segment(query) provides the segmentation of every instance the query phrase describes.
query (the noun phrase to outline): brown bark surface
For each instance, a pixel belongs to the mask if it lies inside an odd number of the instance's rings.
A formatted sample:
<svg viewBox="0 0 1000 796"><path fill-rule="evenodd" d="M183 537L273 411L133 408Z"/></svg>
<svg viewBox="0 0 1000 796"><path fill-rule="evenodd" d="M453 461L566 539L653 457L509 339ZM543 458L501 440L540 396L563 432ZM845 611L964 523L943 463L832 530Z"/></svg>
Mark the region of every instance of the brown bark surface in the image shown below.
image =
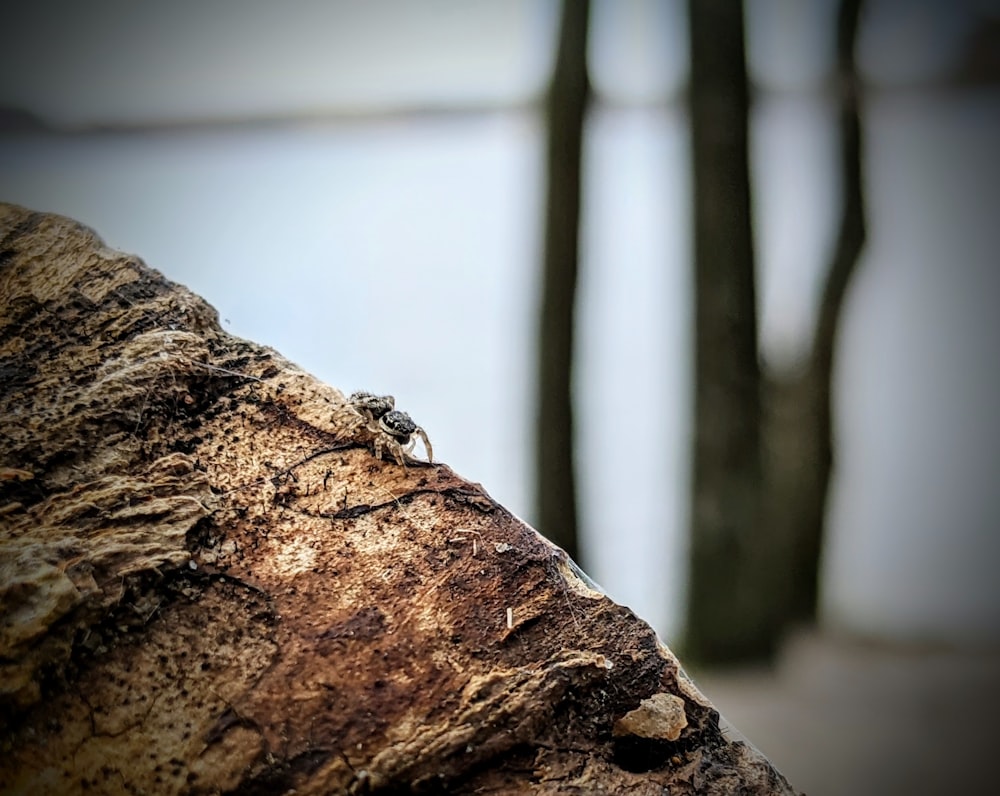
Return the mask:
<svg viewBox="0 0 1000 796"><path fill-rule="evenodd" d="M338 390L320 383L271 350L226 334L210 305L130 256L107 249L92 232L67 219L0 204L0 793L347 793L351 792L556 793L786 794L794 791L754 749L720 731L718 715L647 625L597 591L559 550L445 465L375 459L370 431Z"/></svg>

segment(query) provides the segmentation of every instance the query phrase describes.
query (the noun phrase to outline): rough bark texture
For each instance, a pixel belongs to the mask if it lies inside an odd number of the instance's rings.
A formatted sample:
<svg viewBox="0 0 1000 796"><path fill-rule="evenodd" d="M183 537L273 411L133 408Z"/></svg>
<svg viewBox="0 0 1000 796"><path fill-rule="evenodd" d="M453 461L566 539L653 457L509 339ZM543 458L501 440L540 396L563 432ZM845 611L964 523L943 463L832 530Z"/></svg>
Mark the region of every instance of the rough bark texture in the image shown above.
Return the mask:
<svg viewBox="0 0 1000 796"><path fill-rule="evenodd" d="M789 794L793 790L754 749L720 731L718 715L646 624L599 593L561 552L445 465L380 461L372 455L370 432L339 391L318 382L271 350L227 335L208 304L130 256L106 249L92 232L67 219L0 204L0 793L347 793L351 792L556 793Z"/></svg>

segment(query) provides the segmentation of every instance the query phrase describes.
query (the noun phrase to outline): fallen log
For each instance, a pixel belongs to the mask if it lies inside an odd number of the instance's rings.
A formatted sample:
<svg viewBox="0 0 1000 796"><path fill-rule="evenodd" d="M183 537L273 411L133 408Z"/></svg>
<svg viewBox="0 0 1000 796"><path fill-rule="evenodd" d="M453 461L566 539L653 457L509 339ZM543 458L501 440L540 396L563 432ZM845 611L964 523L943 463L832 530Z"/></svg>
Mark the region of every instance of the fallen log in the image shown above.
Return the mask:
<svg viewBox="0 0 1000 796"><path fill-rule="evenodd" d="M129 255L107 249L93 232L66 218L0 204L0 790L4 793L473 793L790 794L795 792L755 749L721 729L719 715L648 626L601 593L565 554L444 464L419 461L405 452L411 435L268 349L223 332L210 305Z"/></svg>

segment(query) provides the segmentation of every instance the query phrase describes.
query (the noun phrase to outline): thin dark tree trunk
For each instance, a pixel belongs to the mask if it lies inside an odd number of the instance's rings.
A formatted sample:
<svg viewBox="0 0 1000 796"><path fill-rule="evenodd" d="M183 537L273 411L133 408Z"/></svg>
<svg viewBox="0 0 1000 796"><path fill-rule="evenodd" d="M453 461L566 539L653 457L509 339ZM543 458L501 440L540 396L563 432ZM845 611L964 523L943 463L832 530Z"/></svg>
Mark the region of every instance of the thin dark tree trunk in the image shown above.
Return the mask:
<svg viewBox="0 0 1000 796"><path fill-rule="evenodd" d="M573 446L572 368L575 296L578 270L583 126L590 95L586 59L589 0L566 0L563 5L557 59L547 102L548 122L546 218L538 368L537 464L537 519L540 530L575 558L579 556Z"/></svg>
<svg viewBox="0 0 1000 796"><path fill-rule="evenodd" d="M695 433L689 593L685 643L688 656L704 664L762 657L770 653L772 640L767 625L768 610L759 588L761 555L756 546L761 504L760 391L748 144L750 99L744 47L743 4L729 0L688 0L691 50L690 110L693 169L695 289Z"/></svg>
<svg viewBox="0 0 1000 796"><path fill-rule="evenodd" d="M820 562L824 536L824 523L829 483L834 463L832 387L837 334L849 283L856 270L866 237L865 207L862 170L862 140L859 79L855 61L855 52L862 0L843 0L839 8L837 38L840 144L840 164L842 185L841 212L838 234L821 301L811 354L807 368L800 377L806 381L797 392L800 400L806 403L811 422L795 426L815 438L810 447L815 455L811 489L806 486L799 492L809 499L798 503L802 514L795 518L791 571L792 585L788 608L791 620L814 622L817 614ZM802 472L802 468L791 467L789 473Z"/></svg>

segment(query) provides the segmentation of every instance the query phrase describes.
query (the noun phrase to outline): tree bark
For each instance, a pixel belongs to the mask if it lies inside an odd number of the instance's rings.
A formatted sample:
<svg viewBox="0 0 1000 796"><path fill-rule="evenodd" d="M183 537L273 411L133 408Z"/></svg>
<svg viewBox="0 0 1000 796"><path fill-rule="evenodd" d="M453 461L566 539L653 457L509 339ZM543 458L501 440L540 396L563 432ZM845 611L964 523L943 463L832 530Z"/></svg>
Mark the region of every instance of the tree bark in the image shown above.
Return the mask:
<svg viewBox="0 0 1000 796"><path fill-rule="evenodd" d="M688 5L691 51L690 103L692 152L695 291L695 403L690 567L685 654L702 663L724 663L770 656L775 643L767 588L762 587L765 560L761 548L760 526L762 505L761 384L757 345L757 322L748 148L749 92L744 50L743 4L724 0L690 0Z"/></svg>
<svg viewBox="0 0 1000 796"><path fill-rule="evenodd" d="M0 793L298 794L431 792L476 793L791 794L791 788L755 750L721 731L718 714L647 625L600 593L563 553L445 465L374 457L372 430L338 390L320 383L274 351L226 334L211 306L131 256L106 249L92 232L67 219L0 204Z"/></svg>
<svg viewBox="0 0 1000 796"><path fill-rule="evenodd" d="M579 261L579 241L584 121L591 94L586 59L590 0L564 0L555 68L547 100L547 194L538 365L538 411L536 427L536 466L538 522L542 532L577 561L579 557L572 389L576 290Z"/></svg>

